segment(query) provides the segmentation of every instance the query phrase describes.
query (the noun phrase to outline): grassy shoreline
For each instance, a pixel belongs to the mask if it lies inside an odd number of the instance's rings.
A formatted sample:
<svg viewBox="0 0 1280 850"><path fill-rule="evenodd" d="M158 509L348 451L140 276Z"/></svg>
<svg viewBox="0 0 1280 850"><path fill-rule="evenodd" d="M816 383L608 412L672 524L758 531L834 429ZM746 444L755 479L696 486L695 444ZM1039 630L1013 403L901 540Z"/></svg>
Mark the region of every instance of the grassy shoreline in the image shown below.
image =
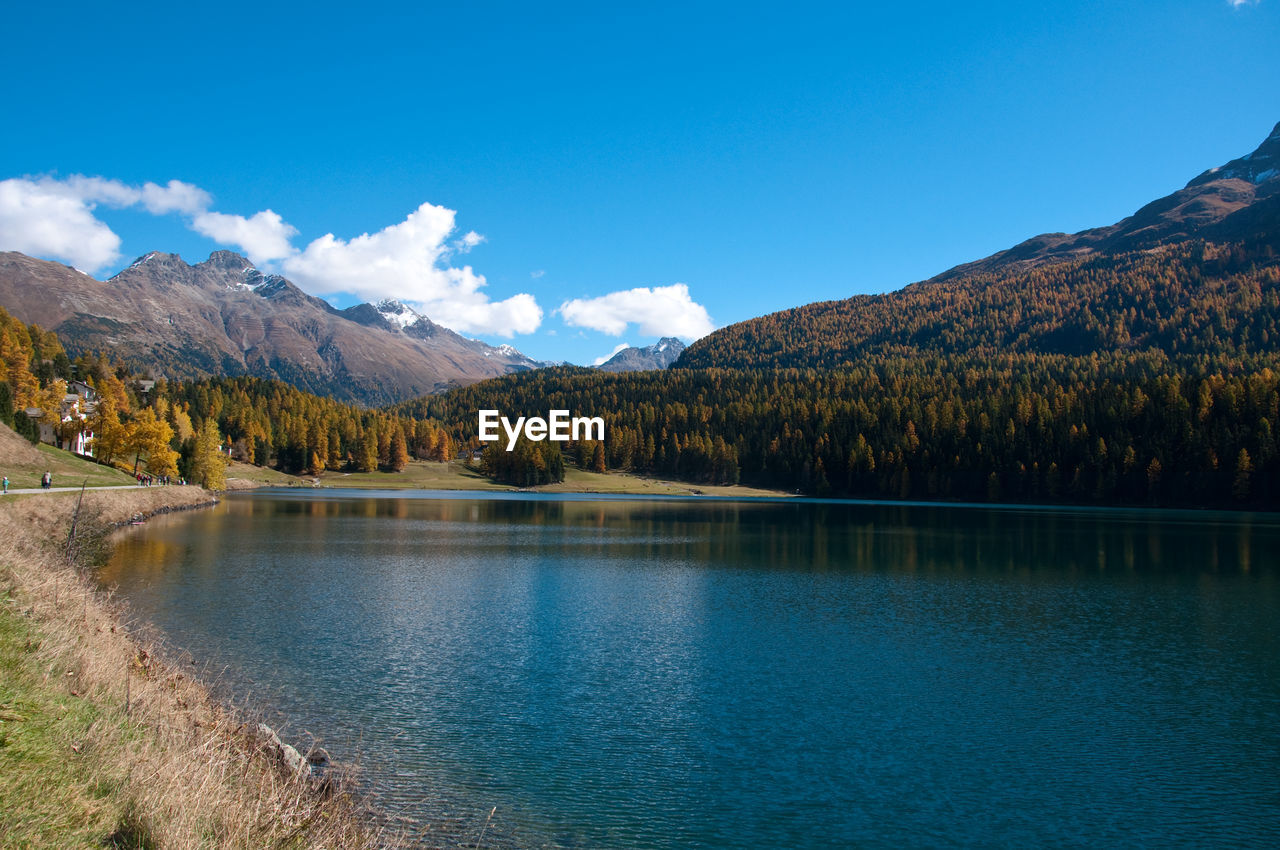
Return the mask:
<svg viewBox="0 0 1280 850"><path fill-rule="evenodd" d="M0 505L0 847L378 847L398 843L373 825L360 801L343 789L319 792L314 781L284 768L256 734L256 724L218 704L200 682L161 659L161 653L126 628L121 609L96 590L82 564L70 563L64 550L78 497L75 493L6 498ZM132 518L208 504L213 495L192 486L95 491L85 494L76 539L83 562L103 550L111 526Z"/></svg>
<svg viewBox="0 0 1280 850"><path fill-rule="evenodd" d="M227 471L229 490L284 486L332 488L485 491L511 492L519 488L493 481L465 464L456 462L441 463L412 460L403 472L395 473L386 472L350 473L327 471L317 476L293 476L270 469L235 462ZM533 492L549 493L747 497L786 497L794 494L739 485L708 485L662 479L622 472L593 473L570 466L566 468L564 482L528 488Z"/></svg>

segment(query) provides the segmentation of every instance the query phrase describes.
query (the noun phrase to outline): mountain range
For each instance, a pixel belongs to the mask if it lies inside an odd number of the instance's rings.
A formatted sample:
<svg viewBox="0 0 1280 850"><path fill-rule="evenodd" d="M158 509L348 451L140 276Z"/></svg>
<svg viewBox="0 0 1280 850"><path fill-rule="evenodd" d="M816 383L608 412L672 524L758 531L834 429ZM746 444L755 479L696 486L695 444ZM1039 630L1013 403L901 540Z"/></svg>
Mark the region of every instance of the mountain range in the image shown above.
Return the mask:
<svg viewBox="0 0 1280 850"><path fill-rule="evenodd" d="M152 375L179 379L242 374L283 380L309 392L370 406L386 404L542 365L509 346L491 346L440 326L395 300L340 309L303 292L285 278L260 272L246 258L229 251L216 251L205 261L191 266L175 254L149 253L107 281L99 281L67 266L11 252L0 253L0 304L24 321L55 331L69 352L100 351Z"/></svg>
<svg viewBox="0 0 1280 850"><path fill-rule="evenodd" d="M868 354L1037 353L1075 355L1114 350L1158 349L1169 354L1275 351L1280 312L1267 277L1258 278L1256 269L1273 267L1280 238L1280 123L1254 152L1197 175L1180 190L1146 205L1116 224L1070 234L1048 233L896 291L802 306L724 327L686 348L675 338L621 351L599 368L611 372L674 368L843 367ZM543 366L509 346L493 346L461 336L394 300L337 309L276 275L264 274L238 254L220 250L194 266L171 254L149 253L107 281L98 281L65 265L0 252L0 304L21 319L55 331L70 352L102 350L138 369L173 378L244 374L280 379L307 391L374 407Z"/></svg>

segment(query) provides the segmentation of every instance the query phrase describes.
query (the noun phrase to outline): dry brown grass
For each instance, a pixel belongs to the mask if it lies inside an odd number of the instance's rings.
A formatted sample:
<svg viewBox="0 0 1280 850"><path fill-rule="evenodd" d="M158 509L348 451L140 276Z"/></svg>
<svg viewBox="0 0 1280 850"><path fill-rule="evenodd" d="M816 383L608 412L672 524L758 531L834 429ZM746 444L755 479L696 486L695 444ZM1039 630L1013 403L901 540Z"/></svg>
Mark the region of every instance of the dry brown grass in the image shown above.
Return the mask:
<svg viewBox="0 0 1280 850"><path fill-rule="evenodd" d="M313 847L356 848L388 846L400 843L373 825L360 800L340 784L326 793L317 790L314 781L288 773L267 753L255 735L256 722L216 703L201 684L160 660L154 648L125 629L118 608L96 591L81 569L67 561L64 550L77 494L13 498L0 506L0 616L37 636L17 646L30 655L3 669L5 692L16 693L10 728L35 737L45 714L84 717L75 733L51 732L48 763L30 756L0 771L0 790L8 810L0 813L0 846L76 846L87 841L110 847ZM81 530L93 538L95 526L165 509L207 502L211 495L194 487L87 492L81 514ZM56 773L64 763L71 765L65 778ZM47 814L42 813L47 800L57 800ZM52 775L24 776L24 770Z"/></svg>

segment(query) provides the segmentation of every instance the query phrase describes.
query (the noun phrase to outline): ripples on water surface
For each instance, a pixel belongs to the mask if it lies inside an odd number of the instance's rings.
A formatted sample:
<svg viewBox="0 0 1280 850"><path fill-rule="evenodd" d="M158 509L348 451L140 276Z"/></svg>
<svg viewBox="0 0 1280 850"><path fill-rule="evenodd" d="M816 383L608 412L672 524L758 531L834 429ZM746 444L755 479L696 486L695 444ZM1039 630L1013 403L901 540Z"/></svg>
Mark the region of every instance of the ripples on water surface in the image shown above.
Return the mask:
<svg viewBox="0 0 1280 850"><path fill-rule="evenodd" d="M475 841L492 806L498 810L484 843L540 847L1265 846L1280 845L1280 519L1268 516L765 502L590 500L280 491L230 497L215 511L155 520L124 541L101 576L175 643L217 670L234 693L269 702L289 718L289 733L317 732L338 757L359 756L385 804L432 827L432 841Z"/></svg>

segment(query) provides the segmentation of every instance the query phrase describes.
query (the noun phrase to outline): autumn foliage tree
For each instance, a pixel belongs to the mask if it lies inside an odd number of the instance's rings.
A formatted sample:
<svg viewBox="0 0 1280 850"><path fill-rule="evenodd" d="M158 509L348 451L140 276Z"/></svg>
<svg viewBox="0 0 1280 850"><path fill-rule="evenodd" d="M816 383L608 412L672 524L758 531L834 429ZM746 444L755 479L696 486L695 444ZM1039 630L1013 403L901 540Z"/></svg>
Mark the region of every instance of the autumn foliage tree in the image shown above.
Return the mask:
<svg viewBox="0 0 1280 850"><path fill-rule="evenodd" d="M395 425L391 438L388 467L391 472L400 472L409 464L409 454L407 444L403 429Z"/></svg>
<svg viewBox="0 0 1280 850"><path fill-rule="evenodd" d="M207 489L214 490L226 489L226 469L229 461L222 451L222 441L216 423L211 419L205 419L195 435L193 451L190 460L189 479Z"/></svg>
<svg viewBox="0 0 1280 850"><path fill-rule="evenodd" d="M177 463L178 453L171 448L174 433L172 427L164 420L157 417L155 410L149 406L142 410L126 428L126 436L123 442L123 450L134 454L133 471L137 473L141 459L145 456L147 460L146 471L153 475L178 475Z"/></svg>

